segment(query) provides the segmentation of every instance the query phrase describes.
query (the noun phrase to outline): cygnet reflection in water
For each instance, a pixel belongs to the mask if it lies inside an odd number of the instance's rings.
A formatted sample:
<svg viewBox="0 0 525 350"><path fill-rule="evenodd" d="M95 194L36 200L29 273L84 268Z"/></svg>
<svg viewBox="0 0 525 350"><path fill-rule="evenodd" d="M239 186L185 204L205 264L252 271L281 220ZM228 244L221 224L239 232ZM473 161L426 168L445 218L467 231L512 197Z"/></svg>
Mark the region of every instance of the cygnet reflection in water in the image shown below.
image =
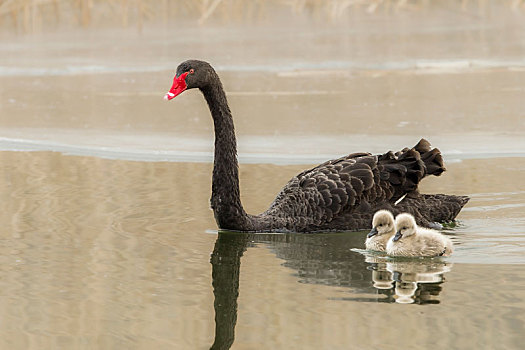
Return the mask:
<svg viewBox="0 0 525 350"><path fill-rule="evenodd" d="M390 258L385 255L375 254L374 255L364 252L365 258L365 262L369 264L368 270L372 270L372 279L373 287L379 291L383 291L392 290L392 297L391 302L402 303L408 304L413 303L422 304L439 303L437 297L442 289L441 284L445 282L444 274L451 271L452 264L444 261L430 258L421 259L417 259Z"/></svg>
<svg viewBox="0 0 525 350"><path fill-rule="evenodd" d="M394 280L391 272L387 270L386 266L386 257L382 255L366 255L365 262L369 263L370 265L369 269L373 270L372 271L372 277L373 287L379 290L392 290L394 287Z"/></svg>
<svg viewBox="0 0 525 350"><path fill-rule="evenodd" d="M442 289L441 285L444 281L444 274L451 270L452 265L441 261L428 261L425 258L425 261L394 261L386 263L386 270L390 272L395 283L395 299L396 303L439 303L437 297Z"/></svg>

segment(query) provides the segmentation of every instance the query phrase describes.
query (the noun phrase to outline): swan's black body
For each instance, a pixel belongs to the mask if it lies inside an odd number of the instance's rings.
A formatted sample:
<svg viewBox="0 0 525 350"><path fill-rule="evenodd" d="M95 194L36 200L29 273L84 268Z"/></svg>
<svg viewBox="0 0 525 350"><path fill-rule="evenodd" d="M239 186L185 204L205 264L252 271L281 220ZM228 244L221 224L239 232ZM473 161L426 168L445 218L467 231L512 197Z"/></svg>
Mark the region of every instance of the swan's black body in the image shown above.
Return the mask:
<svg viewBox="0 0 525 350"><path fill-rule="evenodd" d="M220 79L212 67L204 61L190 60L179 65L173 87L165 98L170 99L187 89L199 87L207 102L213 118L215 130L215 152L212 185L211 205L219 228L231 230L259 232L279 231L314 232L369 229L374 212L379 209L388 209L394 213L407 212L413 214L420 225L428 226L433 222L452 221L468 201L469 197L440 194L434 195L419 194L417 188L421 179L428 175L439 175L445 170L440 152L423 139L415 147L395 153L389 152L382 155L372 155L368 153L356 153L327 162L297 175L286 184L267 211L259 215L250 215L245 212L240 200L238 167L234 126L232 117ZM393 204L404 196L398 205Z"/></svg>

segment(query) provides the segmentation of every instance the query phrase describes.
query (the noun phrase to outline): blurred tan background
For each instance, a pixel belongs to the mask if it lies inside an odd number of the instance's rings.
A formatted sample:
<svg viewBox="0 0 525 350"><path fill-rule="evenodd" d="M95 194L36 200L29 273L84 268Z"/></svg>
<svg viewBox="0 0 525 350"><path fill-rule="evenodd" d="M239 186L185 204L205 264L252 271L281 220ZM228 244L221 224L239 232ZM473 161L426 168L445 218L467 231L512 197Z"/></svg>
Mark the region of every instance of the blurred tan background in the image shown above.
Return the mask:
<svg viewBox="0 0 525 350"><path fill-rule="evenodd" d="M170 85L176 66L187 58L199 58L209 61L218 70L225 87L234 116L239 139L239 153L243 162L293 162L308 163L359 150L379 152L416 143L420 137L427 137L449 157L471 158L487 155L521 155L525 149L523 87L525 67L525 11L522 1L219 1L94 1L7 1L0 2L0 80L0 133L2 148L60 150L78 154L95 154L128 159L177 160L195 159L208 160L212 145L211 124L206 106L200 94L191 91L169 104L160 99Z"/></svg>

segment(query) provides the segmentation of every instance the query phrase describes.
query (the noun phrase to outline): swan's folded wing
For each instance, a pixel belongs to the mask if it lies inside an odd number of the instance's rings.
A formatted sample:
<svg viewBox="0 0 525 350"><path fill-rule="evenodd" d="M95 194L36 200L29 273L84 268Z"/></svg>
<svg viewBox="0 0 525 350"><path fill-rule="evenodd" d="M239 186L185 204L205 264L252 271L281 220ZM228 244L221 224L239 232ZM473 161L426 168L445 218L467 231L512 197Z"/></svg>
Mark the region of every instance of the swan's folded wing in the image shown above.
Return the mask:
<svg viewBox="0 0 525 350"><path fill-rule="evenodd" d="M300 174L291 180L282 190L268 211L277 212L286 212L290 215L303 215L308 217L312 224L320 224L330 222L342 213L358 210L370 210L370 204L377 201L379 196L383 200L391 195L391 190L383 189L379 186L380 174L377 164L377 157L366 154L354 154L349 156L328 162Z"/></svg>

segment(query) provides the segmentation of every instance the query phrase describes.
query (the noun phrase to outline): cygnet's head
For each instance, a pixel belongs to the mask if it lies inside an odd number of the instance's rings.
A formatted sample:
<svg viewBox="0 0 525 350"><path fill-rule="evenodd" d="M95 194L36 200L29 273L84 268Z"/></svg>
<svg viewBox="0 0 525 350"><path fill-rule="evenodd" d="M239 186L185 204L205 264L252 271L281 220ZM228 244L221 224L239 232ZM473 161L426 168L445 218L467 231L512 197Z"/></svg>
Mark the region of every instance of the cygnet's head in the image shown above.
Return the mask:
<svg viewBox="0 0 525 350"><path fill-rule="evenodd" d="M395 223L396 233L393 239L394 242L404 237L408 237L416 233L417 226L416 221L412 215L407 213L403 213L396 216Z"/></svg>
<svg viewBox="0 0 525 350"><path fill-rule="evenodd" d="M386 210L379 210L374 214L372 224L372 230L368 233L367 237L370 238L376 235L380 235L389 234L393 233L394 229L394 216L390 211Z"/></svg>

